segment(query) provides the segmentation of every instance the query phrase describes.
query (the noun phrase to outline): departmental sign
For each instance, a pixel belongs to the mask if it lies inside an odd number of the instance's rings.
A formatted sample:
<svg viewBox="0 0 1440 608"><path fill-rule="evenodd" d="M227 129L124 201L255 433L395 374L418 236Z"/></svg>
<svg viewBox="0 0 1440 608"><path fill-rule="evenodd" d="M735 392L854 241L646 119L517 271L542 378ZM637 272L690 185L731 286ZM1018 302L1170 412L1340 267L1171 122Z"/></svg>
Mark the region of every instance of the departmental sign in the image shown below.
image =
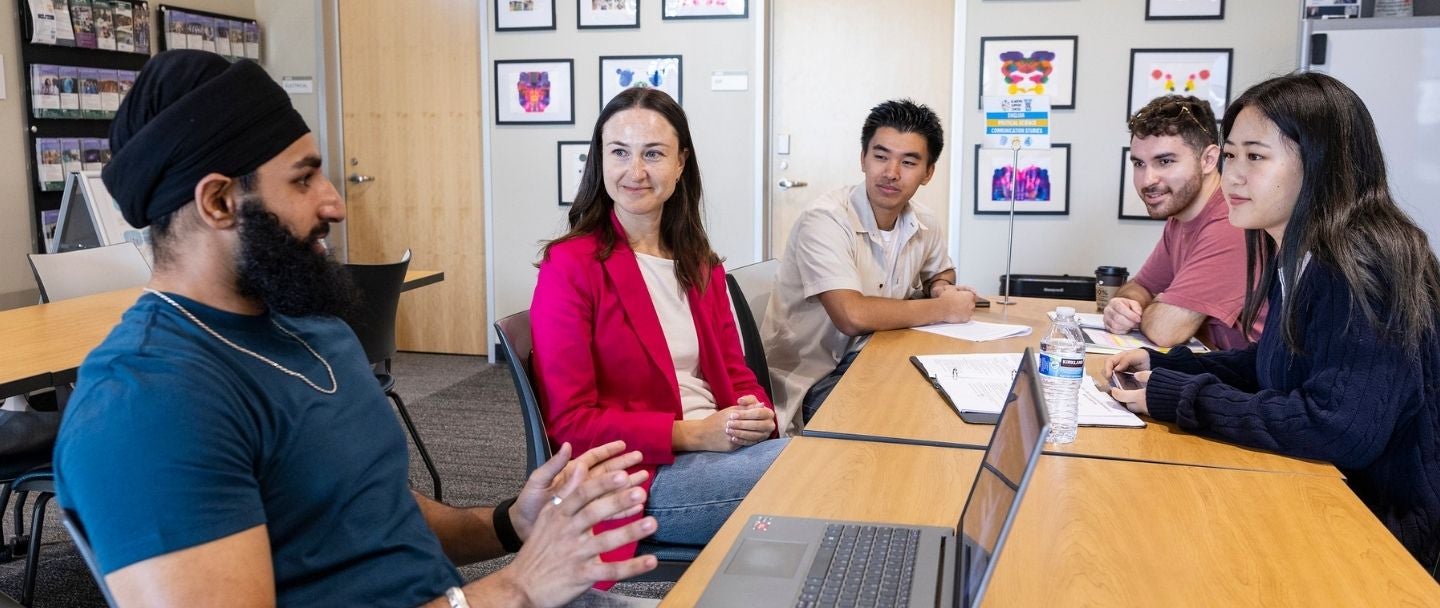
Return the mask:
<svg viewBox="0 0 1440 608"><path fill-rule="evenodd" d="M1046 96L983 96L983 105L985 116L985 130L981 147L1011 149L1017 139L1021 149L1050 148L1050 98Z"/></svg>

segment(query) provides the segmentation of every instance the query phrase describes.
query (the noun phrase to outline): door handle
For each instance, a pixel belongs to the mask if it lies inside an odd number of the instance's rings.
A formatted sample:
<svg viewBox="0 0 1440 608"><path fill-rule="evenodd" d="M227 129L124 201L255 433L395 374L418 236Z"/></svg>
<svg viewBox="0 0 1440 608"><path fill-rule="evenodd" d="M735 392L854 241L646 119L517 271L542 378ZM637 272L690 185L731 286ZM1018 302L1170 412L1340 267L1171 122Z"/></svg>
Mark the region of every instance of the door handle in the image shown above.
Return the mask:
<svg viewBox="0 0 1440 608"><path fill-rule="evenodd" d="M355 184L361 184L375 181L376 177L359 174L352 174L348 177L348 181Z"/></svg>
<svg viewBox="0 0 1440 608"><path fill-rule="evenodd" d="M777 184L778 188L783 191L793 188L800 188L808 186L807 182L801 181L792 181L787 178L781 178Z"/></svg>

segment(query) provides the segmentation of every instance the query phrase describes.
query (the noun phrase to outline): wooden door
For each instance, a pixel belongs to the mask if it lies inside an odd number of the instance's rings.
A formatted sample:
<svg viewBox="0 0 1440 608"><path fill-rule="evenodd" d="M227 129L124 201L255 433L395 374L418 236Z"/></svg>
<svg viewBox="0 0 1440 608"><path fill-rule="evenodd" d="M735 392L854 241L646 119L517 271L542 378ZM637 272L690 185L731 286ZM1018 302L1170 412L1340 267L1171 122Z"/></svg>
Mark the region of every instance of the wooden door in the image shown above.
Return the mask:
<svg viewBox="0 0 1440 608"><path fill-rule="evenodd" d="M771 96L768 247L765 257L783 257L790 230L799 213L818 196L835 188L864 182L860 168L862 124L870 108L886 100L907 97L931 107L940 116L945 127L947 147L943 150L931 182L920 189L915 198L941 219L940 231L948 231L949 155L957 152L950 142L951 73L955 3L950 0L908 0L904 2L836 2L832 0L782 0L771 3ZM781 179L806 185L781 189ZM781 153L788 138L789 154Z"/></svg>
<svg viewBox="0 0 1440 608"><path fill-rule="evenodd" d="M399 313L397 343L401 350L485 355L487 348L482 172L482 128L479 11L484 9L477 0L343 0L338 3L344 173L348 208L348 249L351 262L374 263L398 260L407 247L414 252L410 268L444 271L445 281L404 294Z"/></svg>

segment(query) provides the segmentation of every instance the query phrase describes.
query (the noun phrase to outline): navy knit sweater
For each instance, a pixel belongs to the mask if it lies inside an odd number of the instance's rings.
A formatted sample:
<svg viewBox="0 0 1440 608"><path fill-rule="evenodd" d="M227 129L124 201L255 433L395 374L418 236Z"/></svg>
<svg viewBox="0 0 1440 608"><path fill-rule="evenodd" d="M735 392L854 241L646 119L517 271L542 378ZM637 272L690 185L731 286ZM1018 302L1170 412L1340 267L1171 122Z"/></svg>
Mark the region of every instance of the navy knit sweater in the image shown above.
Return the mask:
<svg viewBox="0 0 1440 608"><path fill-rule="evenodd" d="M1416 352L1406 351L1395 337L1383 339L1358 308L1351 310L1349 287L1340 273L1316 258L1307 266L1296 289L1296 329L1301 338L1301 352L1292 352L1283 339L1281 294L1278 286L1268 295L1270 314L1260 341L1246 349L1197 356L1182 348L1165 355L1151 352L1153 372L1145 392L1150 415L1196 433L1286 455L1332 462L1344 472L1352 490L1427 569L1436 562L1440 515L1440 355L1440 340L1429 334Z"/></svg>

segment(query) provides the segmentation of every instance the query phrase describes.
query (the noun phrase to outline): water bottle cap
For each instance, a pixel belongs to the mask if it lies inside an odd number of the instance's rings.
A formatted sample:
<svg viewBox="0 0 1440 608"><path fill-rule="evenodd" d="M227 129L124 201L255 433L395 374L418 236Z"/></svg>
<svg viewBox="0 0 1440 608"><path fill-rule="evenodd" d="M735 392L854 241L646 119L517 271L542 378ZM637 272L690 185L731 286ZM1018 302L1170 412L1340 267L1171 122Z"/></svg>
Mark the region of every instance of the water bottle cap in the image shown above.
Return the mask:
<svg viewBox="0 0 1440 608"><path fill-rule="evenodd" d="M1056 314L1057 318L1068 318L1073 317L1075 313L1075 309L1072 307L1067 307L1063 306L1056 308Z"/></svg>

